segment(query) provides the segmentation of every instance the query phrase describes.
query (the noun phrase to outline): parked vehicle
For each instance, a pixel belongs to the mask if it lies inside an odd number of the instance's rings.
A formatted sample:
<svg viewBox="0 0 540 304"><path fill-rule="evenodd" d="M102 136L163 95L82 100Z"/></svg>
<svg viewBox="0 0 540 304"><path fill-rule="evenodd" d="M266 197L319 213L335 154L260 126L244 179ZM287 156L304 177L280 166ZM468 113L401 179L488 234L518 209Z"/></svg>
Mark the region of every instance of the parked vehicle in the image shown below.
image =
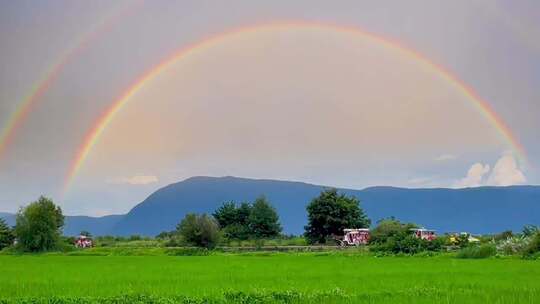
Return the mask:
<svg viewBox="0 0 540 304"><path fill-rule="evenodd" d="M470 233L466 232L463 232L459 233L450 233L450 237L449 240L452 245L456 245L459 243L459 239L467 240L470 243L478 243L481 241L477 238L473 237Z"/></svg>
<svg viewBox="0 0 540 304"><path fill-rule="evenodd" d="M93 247L93 240L89 237L82 235L80 235L75 241L75 246L79 248L88 248Z"/></svg>
<svg viewBox="0 0 540 304"><path fill-rule="evenodd" d="M345 236L336 238L336 240L340 246L356 246L365 245L369 242L370 236L370 231L369 229L365 229L361 228L363 229L344 229L344 235Z"/></svg>
<svg viewBox="0 0 540 304"><path fill-rule="evenodd" d="M431 241L437 238L435 231L436 230L430 230L423 228L412 228L414 229L409 229L413 232L414 236L420 239Z"/></svg>

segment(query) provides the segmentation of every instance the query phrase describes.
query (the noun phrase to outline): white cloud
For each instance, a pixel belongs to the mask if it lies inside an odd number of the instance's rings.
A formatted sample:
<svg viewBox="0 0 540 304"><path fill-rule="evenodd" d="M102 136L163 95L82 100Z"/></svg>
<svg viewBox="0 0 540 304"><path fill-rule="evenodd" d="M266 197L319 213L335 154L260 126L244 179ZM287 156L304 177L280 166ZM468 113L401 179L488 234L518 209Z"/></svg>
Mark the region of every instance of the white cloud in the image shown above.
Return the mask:
<svg viewBox="0 0 540 304"><path fill-rule="evenodd" d="M472 165L468 171L467 176L456 182L454 186L458 188L471 187L477 187L482 185L484 180L484 176L486 176L490 171L490 166L486 164L486 165L479 163L475 163L477 164Z"/></svg>
<svg viewBox="0 0 540 304"><path fill-rule="evenodd" d="M147 175L135 175L137 176L129 177L119 177L108 180L107 182L111 184L121 184L140 185L145 185L153 183L157 183L159 180L157 176Z"/></svg>
<svg viewBox="0 0 540 304"><path fill-rule="evenodd" d="M457 157L456 155L448 154L444 154L435 158L436 161L448 161L457 159Z"/></svg>
<svg viewBox="0 0 540 304"><path fill-rule="evenodd" d="M459 188L467 187L492 186L510 186L525 183L527 180L524 174L520 169L517 162L513 156L507 153L498 160L492 170L490 170L490 166L479 163L474 164L468 171L467 176L458 181L453 186Z"/></svg>
<svg viewBox="0 0 540 304"><path fill-rule="evenodd" d="M522 171L520 170L516 161L513 156L509 155L505 155L498 160L489 178L487 183L490 185L499 186L507 186L519 184L522 184L526 182L526 178Z"/></svg>

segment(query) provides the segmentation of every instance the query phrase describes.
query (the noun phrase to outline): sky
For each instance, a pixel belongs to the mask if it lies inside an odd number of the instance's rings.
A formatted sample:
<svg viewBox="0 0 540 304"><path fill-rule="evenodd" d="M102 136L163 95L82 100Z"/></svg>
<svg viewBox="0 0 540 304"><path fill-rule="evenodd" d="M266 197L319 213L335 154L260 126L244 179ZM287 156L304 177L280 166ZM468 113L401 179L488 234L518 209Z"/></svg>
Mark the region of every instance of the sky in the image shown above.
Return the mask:
<svg viewBox="0 0 540 304"><path fill-rule="evenodd" d="M358 189L379 185L414 188L500 186L540 183L540 145L537 132L540 128L540 9L539 1L429 0L391 1L141 1L20 1L0 1L0 211L13 212L43 194L54 199L68 215L100 215L125 213L160 187L197 175L282 179Z"/></svg>

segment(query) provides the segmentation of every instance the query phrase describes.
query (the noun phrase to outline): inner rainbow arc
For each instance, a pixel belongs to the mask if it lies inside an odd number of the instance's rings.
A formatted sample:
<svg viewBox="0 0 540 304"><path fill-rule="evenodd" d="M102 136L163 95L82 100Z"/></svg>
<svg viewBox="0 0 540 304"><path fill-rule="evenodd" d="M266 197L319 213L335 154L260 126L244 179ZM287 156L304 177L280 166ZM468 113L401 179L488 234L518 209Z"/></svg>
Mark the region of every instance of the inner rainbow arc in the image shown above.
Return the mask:
<svg viewBox="0 0 540 304"><path fill-rule="evenodd" d="M339 32L351 33L378 43L383 46L401 52L433 71L464 95L467 99L471 101L479 112L495 127L505 140L513 149L520 161L527 163L527 158L524 148L508 126L489 104L471 87L461 80L447 69L425 57L419 52L393 40L355 27L338 25L327 23L304 21L284 21L241 27L212 36L182 48L152 67L135 80L119 98L115 100L112 104L99 118L87 134L72 163L67 174L64 187L64 194L68 191L74 179L79 172L92 149L96 144L106 128L116 115L140 89L171 65L195 52L204 50L226 39L235 35L273 29L287 29L306 28L332 30Z"/></svg>

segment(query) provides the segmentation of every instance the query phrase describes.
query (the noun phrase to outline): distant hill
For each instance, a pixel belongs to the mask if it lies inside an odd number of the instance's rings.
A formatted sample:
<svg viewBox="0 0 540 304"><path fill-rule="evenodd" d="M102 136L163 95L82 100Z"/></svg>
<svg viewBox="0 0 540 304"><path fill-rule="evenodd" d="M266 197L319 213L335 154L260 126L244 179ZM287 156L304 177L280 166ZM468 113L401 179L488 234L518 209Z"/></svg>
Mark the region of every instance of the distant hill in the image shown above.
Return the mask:
<svg viewBox="0 0 540 304"><path fill-rule="evenodd" d="M153 193L145 200L130 211L115 227L115 232L124 235L144 232L145 234L154 235L165 230L172 230L184 215L191 212L200 213L204 212L211 213L224 202L232 200L238 202L255 200L259 196L264 194L272 203L277 210L286 232L291 233L301 233L306 222L305 206L310 199L318 195L323 187L304 183L272 180L259 180L230 177L215 178L211 177L193 177L178 183L169 185Z"/></svg>
<svg viewBox="0 0 540 304"><path fill-rule="evenodd" d="M487 187L460 189L408 189L389 187L375 187L362 190L341 189L344 193L358 197L370 218L375 222L380 219L393 216L404 221L409 221L442 231L469 231L477 233L492 233L509 229L519 231L524 224L540 224L540 186L514 186L512 187ZM202 212L211 213L225 201L251 201L263 194L271 201L278 211L286 233L301 234L307 221L305 208L308 202L326 187L298 182L248 179L233 177L194 177L184 181L170 185L158 190L130 211L114 228L115 233L125 235L139 233L149 235L154 235L166 230L172 230L182 217L189 212Z"/></svg>
<svg viewBox="0 0 540 304"><path fill-rule="evenodd" d="M85 229L96 235L110 234L119 235L139 234L153 236L163 231L173 230L178 222L188 213L211 213L225 201L252 201L260 195L265 195L277 209L286 233L301 234L306 223L306 204L326 187L298 182L252 179L232 177L193 177L157 190L141 203L137 205L126 215L97 218L67 216L66 221L65 234L73 235ZM475 233L493 233L510 229L518 232L526 223L540 225L540 186L513 186L511 187L487 187L460 189L408 189L389 187L373 187L362 190L340 189L341 192L358 197L361 201L363 207L374 223L380 219L394 216L400 220L414 222L441 232L458 231L469 231Z"/></svg>
<svg viewBox="0 0 540 304"><path fill-rule="evenodd" d="M94 235L105 235L111 233L113 230L113 228L116 224L124 215L108 215L110 216L99 217L77 216L66 216L65 219L64 235L73 236L78 235L82 230L90 231ZM9 226L15 226L15 215L8 213L0 213L0 218L5 219Z"/></svg>
<svg viewBox="0 0 540 304"><path fill-rule="evenodd" d="M115 226L125 215L110 215L108 216L99 217L77 216L66 216L65 221L64 234L72 236L77 235L82 231L88 231L95 235L104 235L111 234Z"/></svg>

